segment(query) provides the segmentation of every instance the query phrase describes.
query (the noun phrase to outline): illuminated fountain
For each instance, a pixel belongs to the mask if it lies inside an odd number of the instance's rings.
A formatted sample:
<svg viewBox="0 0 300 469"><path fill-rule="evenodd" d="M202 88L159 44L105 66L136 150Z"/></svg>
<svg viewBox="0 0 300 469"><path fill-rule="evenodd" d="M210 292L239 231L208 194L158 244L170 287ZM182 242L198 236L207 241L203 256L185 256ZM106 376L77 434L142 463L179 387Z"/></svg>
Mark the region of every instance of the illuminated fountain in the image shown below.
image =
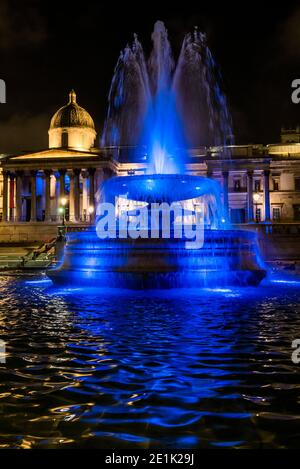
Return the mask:
<svg viewBox="0 0 300 469"><path fill-rule="evenodd" d="M109 109L101 143L106 146L135 145L138 152L144 151L148 161L147 174L112 178L105 183L102 189L95 227L86 232L69 233L63 255L57 267L48 273L54 282L104 287L146 288L161 288L230 285L258 285L265 275L265 269L260 265L255 233L229 229L227 219L222 206L219 183L209 178L184 174L188 156L186 148L191 144L225 145L232 134L226 100L219 87L215 65L206 43L205 36L196 30L185 37L176 67L164 23L156 22L153 35L153 51L147 63L141 44L136 36L132 47L127 46L120 56L113 79L109 99ZM109 207L113 207L113 213L108 217Z"/></svg>

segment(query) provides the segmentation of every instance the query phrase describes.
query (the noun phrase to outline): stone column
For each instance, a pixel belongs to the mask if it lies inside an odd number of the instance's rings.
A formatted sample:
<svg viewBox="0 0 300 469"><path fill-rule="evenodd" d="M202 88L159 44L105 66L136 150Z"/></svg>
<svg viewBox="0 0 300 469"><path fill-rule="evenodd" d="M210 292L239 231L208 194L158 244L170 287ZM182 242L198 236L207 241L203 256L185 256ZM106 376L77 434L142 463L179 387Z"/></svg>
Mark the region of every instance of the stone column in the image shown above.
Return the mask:
<svg viewBox="0 0 300 469"><path fill-rule="evenodd" d="M15 174L11 173L10 174L10 180L9 203L9 217L10 221L15 221L14 213L15 205L15 178L16 178Z"/></svg>
<svg viewBox="0 0 300 469"><path fill-rule="evenodd" d="M79 169L74 169L73 172L73 187L74 207L74 221L79 223L80 219L80 176L81 170Z"/></svg>
<svg viewBox="0 0 300 469"><path fill-rule="evenodd" d="M51 175L52 171L50 170L44 170L45 178L45 222L47 222L51 221Z"/></svg>
<svg viewBox="0 0 300 469"><path fill-rule="evenodd" d="M23 175L23 171L17 171L16 174L16 221L18 222L22 221L22 189Z"/></svg>
<svg viewBox="0 0 300 469"><path fill-rule="evenodd" d="M248 217L248 222L253 222L254 220L253 201L253 170L249 170L248 172L247 170L247 197Z"/></svg>
<svg viewBox="0 0 300 469"><path fill-rule="evenodd" d="M60 169L59 172L59 181L60 185L59 194L60 198L61 198L65 197L65 181L66 169Z"/></svg>
<svg viewBox="0 0 300 469"><path fill-rule="evenodd" d="M83 221L86 221L86 216L88 215L87 211L89 203L88 202L88 175L86 171L82 174L83 180L83 184L82 203L82 213L81 213Z"/></svg>
<svg viewBox="0 0 300 469"><path fill-rule="evenodd" d="M75 221L75 217L74 198L74 174L72 170L71 172L69 172L70 185L69 198L69 220L70 222L74 222Z"/></svg>
<svg viewBox="0 0 300 469"><path fill-rule="evenodd" d="M3 170L3 205L2 222L7 222L8 218L8 181L9 175L8 171Z"/></svg>
<svg viewBox="0 0 300 469"><path fill-rule="evenodd" d="M224 210L224 215L227 220L229 217L229 196L228 192L229 180L229 172L227 171L223 171L223 192Z"/></svg>
<svg viewBox="0 0 300 469"><path fill-rule="evenodd" d="M59 173L55 173L55 220L57 221L59 218L58 212L59 208L60 190L60 177Z"/></svg>
<svg viewBox="0 0 300 469"><path fill-rule="evenodd" d="M264 192L265 212L265 221L270 221L270 197L269 182L270 170L264 170Z"/></svg>
<svg viewBox="0 0 300 469"><path fill-rule="evenodd" d="M95 217L95 168L90 168L88 169L89 179L89 207L93 207L94 211L91 215L90 213L90 221L93 222Z"/></svg>
<svg viewBox="0 0 300 469"><path fill-rule="evenodd" d="M36 185L36 179L37 171L35 170L33 170L30 172L31 176L31 215L30 222L34 222L36 221L37 209L37 204Z"/></svg>

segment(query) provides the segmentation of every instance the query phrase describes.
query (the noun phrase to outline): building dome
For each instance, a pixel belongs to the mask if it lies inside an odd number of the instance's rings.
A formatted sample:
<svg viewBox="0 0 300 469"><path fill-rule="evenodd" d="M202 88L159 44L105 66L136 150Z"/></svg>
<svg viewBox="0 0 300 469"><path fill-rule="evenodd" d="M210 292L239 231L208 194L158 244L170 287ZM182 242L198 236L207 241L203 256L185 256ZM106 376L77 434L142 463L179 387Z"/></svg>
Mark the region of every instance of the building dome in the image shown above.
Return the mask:
<svg viewBox="0 0 300 469"><path fill-rule="evenodd" d="M86 127L90 128L95 129L94 123L92 118L88 112L83 108L78 105L76 99L76 94L73 89L69 94L69 100L68 104L60 108L52 117L50 125L50 129L56 128L73 127Z"/></svg>
<svg viewBox="0 0 300 469"><path fill-rule="evenodd" d="M58 110L53 116L50 123L49 134L49 148L71 148L81 150L89 150L94 144L96 133L93 119L87 111L77 104L76 95L75 91L73 89L69 94L69 102Z"/></svg>

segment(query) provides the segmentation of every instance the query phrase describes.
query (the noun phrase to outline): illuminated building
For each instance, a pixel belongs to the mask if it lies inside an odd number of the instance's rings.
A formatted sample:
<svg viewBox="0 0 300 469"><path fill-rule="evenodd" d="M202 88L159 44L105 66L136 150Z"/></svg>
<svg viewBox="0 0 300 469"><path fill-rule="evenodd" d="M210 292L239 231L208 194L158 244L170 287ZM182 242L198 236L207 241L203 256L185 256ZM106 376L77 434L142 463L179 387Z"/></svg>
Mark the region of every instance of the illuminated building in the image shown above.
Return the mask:
<svg viewBox="0 0 300 469"><path fill-rule="evenodd" d="M74 90L69 93L69 102L55 113L51 120L49 131L49 148L34 152L2 156L0 160L0 240L29 240L35 237L46 240L55 235L57 227L61 222L60 208L62 199L66 198L65 217L69 226L80 226L94 221L94 208L101 198L101 185L104 180L115 175L144 174L147 168L147 156L141 151L137 158L136 151L126 147L100 149L95 146L96 134L93 119L87 111L78 105ZM223 190L223 199L230 221L235 224L249 224L260 222L289 224L300 222L300 155L299 128L292 130L281 129L281 143L266 145L237 145L229 147L231 156L225 156L228 152L221 147L191 149L186 169L189 174L209 176L219 181Z"/></svg>

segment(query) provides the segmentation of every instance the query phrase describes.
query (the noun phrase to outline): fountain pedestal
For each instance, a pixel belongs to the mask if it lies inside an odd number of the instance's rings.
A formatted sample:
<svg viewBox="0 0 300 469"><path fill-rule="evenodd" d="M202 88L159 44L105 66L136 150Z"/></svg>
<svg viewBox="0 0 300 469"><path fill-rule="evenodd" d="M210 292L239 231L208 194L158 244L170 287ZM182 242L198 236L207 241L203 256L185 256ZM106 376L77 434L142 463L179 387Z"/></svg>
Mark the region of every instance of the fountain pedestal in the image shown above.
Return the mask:
<svg viewBox="0 0 300 469"><path fill-rule="evenodd" d="M68 233L65 248L56 268L48 271L49 277L56 283L104 287L149 288L195 287L233 285L258 285L266 274L259 257L255 233L241 230L207 229L202 228L201 242L196 246L183 236L179 237L174 236L174 225L166 238L160 229L156 237L123 237L100 239L94 226L89 231ZM209 194L213 195L216 208L215 217L221 218L219 193L216 182L206 178L186 175L145 175L140 176L116 177L106 182L103 191L105 199L112 202L119 198L150 204L156 202L172 204L174 202L192 200ZM113 214L117 208L113 204Z"/></svg>
<svg viewBox="0 0 300 469"><path fill-rule="evenodd" d="M68 234L64 254L59 267L47 272L54 283L103 287L116 287L142 289L149 288L199 287L237 285L241 286L258 285L267 273L260 264L257 250L256 237L255 233L244 231L222 230L205 232L205 240L202 249L186 249L186 242L182 240L146 239L101 240L97 237L96 230Z"/></svg>

